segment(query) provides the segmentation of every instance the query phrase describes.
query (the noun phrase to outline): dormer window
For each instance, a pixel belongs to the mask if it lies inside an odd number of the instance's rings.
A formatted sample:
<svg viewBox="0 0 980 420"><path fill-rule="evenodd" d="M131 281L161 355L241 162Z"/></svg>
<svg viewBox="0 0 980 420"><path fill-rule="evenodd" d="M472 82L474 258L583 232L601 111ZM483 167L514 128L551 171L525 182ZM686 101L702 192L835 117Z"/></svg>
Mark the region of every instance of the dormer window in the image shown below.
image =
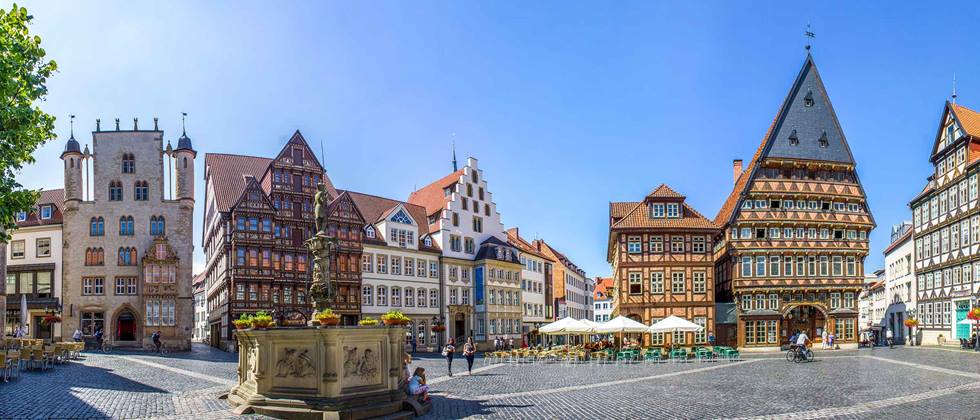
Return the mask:
<svg viewBox="0 0 980 420"><path fill-rule="evenodd" d="M23 211L17 213L17 221L22 222L27 220L27 212L23 212Z"/></svg>
<svg viewBox="0 0 980 420"><path fill-rule="evenodd" d="M376 238L376 233L374 227L370 225L368 225L365 229L365 233L366 237L371 238Z"/></svg>
<svg viewBox="0 0 980 420"><path fill-rule="evenodd" d="M796 130L792 130L792 131L788 138L789 140L790 145L795 145L793 146L799 145L799 139Z"/></svg>
<svg viewBox="0 0 980 420"><path fill-rule="evenodd" d="M48 205L46 205L41 207L41 219L50 219L52 216L52 206Z"/></svg>
<svg viewBox="0 0 980 420"><path fill-rule="evenodd" d="M667 217L670 218L678 218L680 217L679 212L679 204L675 203L669 203L666 207L667 213Z"/></svg>
<svg viewBox="0 0 980 420"><path fill-rule="evenodd" d="M663 218L665 214L665 208L664 204L660 203L655 203L651 205L651 218Z"/></svg>
<svg viewBox="0 0 980 420"><path fill-rule="evenodd" d="M806 95L803 100L804 106L808 108L813 106L814 105L814 101L812 91L808 91Z"/></svg>
<svg viewBox="0 0 980 420"><path fill-rule="evenodd" d="M432 247L432 241L431 237L427 236L424 239L424 245L427 247Z"/></svg>
<svg viewBox="0 0 980 420"><path fill-rule="evenodd" d="M825 130L818 141L819 147L823 148L827 148L829 146L829 142Z"/></svg>
<svg viewBox="0 0 980 420"><path fill-rule="evenodd" d="M411 219L401 210L400 210L393 216L389 219L393 222L404 224L411 225L412 223Z"/></svg>

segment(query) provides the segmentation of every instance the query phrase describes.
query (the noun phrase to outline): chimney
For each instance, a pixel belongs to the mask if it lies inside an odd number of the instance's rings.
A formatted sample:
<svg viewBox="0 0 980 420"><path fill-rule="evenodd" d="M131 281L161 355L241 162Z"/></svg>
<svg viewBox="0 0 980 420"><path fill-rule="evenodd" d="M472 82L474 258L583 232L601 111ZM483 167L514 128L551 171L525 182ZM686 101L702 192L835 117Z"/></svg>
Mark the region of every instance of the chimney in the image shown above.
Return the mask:
<svg viewBox="0 0 980 420"><path fill-rule="evenodd" d="M743 170L743 161L740 159L733 159L733 184L737 182Z"/></svg>

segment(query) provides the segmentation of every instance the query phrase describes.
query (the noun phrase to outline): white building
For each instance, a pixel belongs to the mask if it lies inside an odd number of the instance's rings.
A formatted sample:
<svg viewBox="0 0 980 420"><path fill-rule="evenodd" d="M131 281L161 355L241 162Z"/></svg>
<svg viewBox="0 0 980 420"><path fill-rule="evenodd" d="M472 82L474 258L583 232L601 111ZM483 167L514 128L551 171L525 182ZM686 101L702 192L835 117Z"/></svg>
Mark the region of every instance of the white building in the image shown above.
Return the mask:
<svg viewBox="0 0 980 420"><path fill-rule="evenodd" d="M477 311L477 307L483 305L487 294L487 280L490 273L485 260L478 260L478 253L483 243L491 239L502 241L506 239L503 225L482 171L478 167L477 159L470 157L463 169L458 169L454 160L454 172L412 193L407 201L424 208L429 231L434 245L442 251L440 273L443 286L440 308L447 327L445 337L459 339L472 336L477 341L486 342L490 325L485 306L481 315ZM514 327L508 318L503 334L515 334L505 332ZM512 275L504 278L519 285L520 280ZM519 275L520 266L518 261L515 265Z"/></svg>
<svg viewBox="0 0 980 420"><path fill-rule="evenodd" d="M916 306L914 287L915 282L914 259L914 247L912 239L912 222L904 222L892 227L891 243L884 252L885 260L885 286L884 294L887 301L883 322L884 327L893 330L895 343L904 343L911 333L911 329L904 325L905 320L909 318Z"/></svg>
<svg viewBox="0 0 980 420"><path fill-rule="evenodd" d="M593 322L602 322L609 321L612 317L615 307L613 288L613 277L596 277L594 281L595 287L593 294L593 302L594 309Z"/></svg>
<svg viewBox="0 0 980 420"><path fill-rule="evenodd" d="M366 223L364 227L361 276L362 282L361 316L377 319L390 310L398 310L413 320L405 343L410 346L412 337L416 339L418 349L434 350L438 345L437 333L431 329L439 321L440 311L439 249L430 235L424 207L417 205L361 193L349 192L350 196Z"/></svg>
<svg viewBox="0 0 980 420"><path fill-rule="evenodd" d="M57 340L70 338L71 332L64 338L61 323L49 323L43 322L45 316L59 314L62 304L62 217L61 204L64 199L64 189L44 190L32 211L18 214L16 219L17 229L11 232L12 238L7 247L6 296L7 301L4 328L0 336L13 333L13 329L21 324L21 296L26 295L28 315L27 329L28 337L38 339L52 339Z"/></svg>
<svg viewBox="0 0 980 420"><path fill-rule="evenodd" d="M192 284L193 288L194 304L194 326L192 340L196 342L205 342L209 337L208 319L206 289L204 281L206 273L199 273L194 279Z"/></svg>
<svg viewBox="0 0 980 420"><path fill-rule="evenodd" d="M523 300L522 330L521 332L523 341L529 345L537 345L540 341L538 336L534 336L533 332L542 325L548 322L546 315L547 304L545 295L547 278L545 272L545 263L555 264L555 262L535 249L533 245L520 236L518 228L507 229L508 242L520 251L520 260L523 267L521 271L521 293Z"/></svg>

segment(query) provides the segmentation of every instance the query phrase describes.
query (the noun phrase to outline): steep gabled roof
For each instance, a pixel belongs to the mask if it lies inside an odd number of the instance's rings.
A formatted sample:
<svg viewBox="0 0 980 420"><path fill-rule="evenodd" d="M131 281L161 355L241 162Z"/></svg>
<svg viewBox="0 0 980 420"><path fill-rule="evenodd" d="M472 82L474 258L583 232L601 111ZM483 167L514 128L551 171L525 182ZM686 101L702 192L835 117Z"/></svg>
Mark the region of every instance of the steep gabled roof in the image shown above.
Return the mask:
<svg viewBox="0 0 980 420"><path fill-rule="evenodd" d="M395 209L403 206L408 212L411 218L415 220L418 227L418 236L420 240L430 233L426 220L425 209L417 205L396 200L373 195L351 191L346 191L349 195L360 212L366 223L373 224L380 222ZM439 251L434 240L432 248L426 247L420 242L419 247L423 250ZM366 243L369 240L365 238Z"/></svg>
<svg viewBox="0 0 980 420"><path fill-rule="evenodd" d="M685 197L665 184L661 184L642 201L638 202L610 203L610 230L636 228L675 228L712 229L716 228L715 224L709 220L683 201ZM680 201L681 207L681 213L679 218L651 218L649 212L649 202L663 199L674 202Z"/></svg>
<svg viewBox="0 0 980 420"><path fill-rule="evenodd" d="M662 184L659 186L646 197L651 198L657 198L680 199L685 199L686 197L678 193L665 184Z"/></svg>
<svg viewBox="0 0 980 420"><path fill-rule="evenodd" d="M407 201L425 208L427 216L435 214L444 209L446 204L449 199L445 194L444 189L458 182L459 179L464 173L465 168L456 171L442 178L411 193Z"/></svg>
<svg viewBox="0 0 980 420"><path fill-rule="evenodd" d="M328 193L333 197L340 196L319 159L313 151L299 130L296 130L287 142L281 149L274 160L279 160L285 158L291 159L292 155L290 151L291 146L301 146L312 159L315 168L321 172L323 176L321 181L325 184ZM260 182L264 181L263 177L272 177L271 171L272 165L270 164L263 176L256 177Z"/></svg>
<svg viewBox="0 0 980 420"><path fill-rule="evenodd" d="M206 173L212 182L208 183L214 188L216 210L222 212L228 212L238 200L247 185L247 177L258 179L262 177L272 160L267 158L238 155L211 153L206 153L205 158Z"/></svg>
<svg viewBox="0 0 980 420"><path fill-rule="evenodd" d="M733 216L740 200L749 186L749 181L763 159L770 158L779 158L823 161L853 165L855 161L811 55L807 54L804 64L782 104L760 145L746 169L741 173L732 191L723 204L714 220L715 224L722 226L728 223Z"/></svg>
<svg viewBox="0 0 980 420"><path fill-rule="evenodd" d="M980 138L980 113L955 103L950 103L949 105L955 117L956 117L965 133L976 138Z"/></svg>
<svg viewBox="0 0 980 420"><path fill-rule="evenodd" d="M537 250L532 244L528 242L519 235L519 230L516 226L505 231L508 239L508 243L515 247L522 252L530 254L548 261L555 262L553 259Z"/></svg>
<svg viewBox="0 0 980 420"><path fill-rule="evenodd" d="M50 189L48 190L42 190L34 207L31 211L27 213L27 219L23 221L16 221L17 227L24 227L48 225L63 224L63 214L61 210L64 199L64 189ZM47 219L41 219L40 210L43 205L52 205L52 211L51 217Z"/></svg>

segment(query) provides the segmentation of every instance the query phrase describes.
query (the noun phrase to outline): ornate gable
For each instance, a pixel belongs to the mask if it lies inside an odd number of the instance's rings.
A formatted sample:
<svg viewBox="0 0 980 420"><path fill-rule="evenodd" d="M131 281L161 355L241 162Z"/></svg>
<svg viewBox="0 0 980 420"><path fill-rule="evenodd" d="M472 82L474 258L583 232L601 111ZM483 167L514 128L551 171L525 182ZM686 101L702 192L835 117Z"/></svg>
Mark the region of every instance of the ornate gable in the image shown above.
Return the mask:
<svg viewBox="0 0 980 420"><path fill-rule="evenodd" d="M359 210L348 192L344 191L336 198L329 202L327 211L328 219L343 222L352 223L358 226L365 226L365 221Z"/></svg>
<svg viewBox="0 0 980 420"><path fill-rule="evenodd" d="M395 207L392 215L388 217L388 220L392 222L397 223L416 226L416 222L411 218L405 210L403 206L399 205L398 207Z"/></svg>
<svg viewBox="0 0 980 420"><path fill-rule="evenodd" d="M238 199L231 207L232 210L239 211L251 211L274 212L275 210L271 201L259 183L253 177L246 176L246 185Z"/></svg>

